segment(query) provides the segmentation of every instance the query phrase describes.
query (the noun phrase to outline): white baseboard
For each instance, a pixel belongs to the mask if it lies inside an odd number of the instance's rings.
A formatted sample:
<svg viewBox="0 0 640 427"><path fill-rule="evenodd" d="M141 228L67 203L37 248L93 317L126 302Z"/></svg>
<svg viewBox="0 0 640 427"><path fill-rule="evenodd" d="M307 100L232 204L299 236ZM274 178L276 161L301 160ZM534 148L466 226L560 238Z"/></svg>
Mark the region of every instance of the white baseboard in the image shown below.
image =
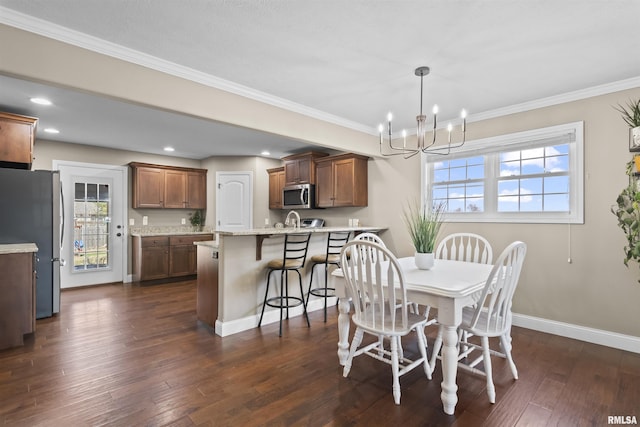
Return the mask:
<svg viewBox="0 0 640 427"><path fill-rule="evenodd" d="M619 349L636 353L640 353L640 337L631 336L608 331L590 328L536 317L513 313L513 325L516 326L552 334Z"/></svg>
<svg viewBox="0 0 640 427"><path fill-rule="evenodd" d="M223 337L251 329L256 328L260 319L260 313L232 321L222 322L216 319L215 326L215 334ZM262 323L264 325L279 322L280 318L280 311L277 309L273 309L265 311ZM322 299L310 300L306 311L311 312L324 309L324 302ZM302 316L303 312L302 306L290 308L289 313L290 318ZM336 298L328 298L327 302L328 308L336 305Z"/></svg>
<svg viewBox="0 0 640 427"><path fill-rule="evenodd" d="M520 314L513 313L513 325L516 326L587 342L619 349L640 354L640 337L627 335L591 328ZM232 321L224 322L216 321L215 328L215 333L223 337L251 329L256 328L261 314L257 314ZM279 310L271 310L264 312L263 325L279 322L280 316ZM318 299L309 302L307 310L311 312L324 309L323 300ZM302 316L302 306L290 308L290 317ZM327 303L330 307L335 305L335 298L330 298Z"/></svg>

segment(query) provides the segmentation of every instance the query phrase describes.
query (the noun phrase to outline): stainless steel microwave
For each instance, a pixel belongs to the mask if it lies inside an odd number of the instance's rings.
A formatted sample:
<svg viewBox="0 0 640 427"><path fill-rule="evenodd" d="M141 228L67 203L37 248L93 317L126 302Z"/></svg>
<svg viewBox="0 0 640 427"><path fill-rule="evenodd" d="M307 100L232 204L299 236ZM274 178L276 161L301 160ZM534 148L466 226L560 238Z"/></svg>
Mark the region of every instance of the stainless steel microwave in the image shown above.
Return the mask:
<svg viewBox="0 0 640 427"><path fill-rule="evenodd" d="M300 184L298 185L287 186L283 188L283 207L286 209L311 209L315 208L315 185L311 184Z"/></svg>

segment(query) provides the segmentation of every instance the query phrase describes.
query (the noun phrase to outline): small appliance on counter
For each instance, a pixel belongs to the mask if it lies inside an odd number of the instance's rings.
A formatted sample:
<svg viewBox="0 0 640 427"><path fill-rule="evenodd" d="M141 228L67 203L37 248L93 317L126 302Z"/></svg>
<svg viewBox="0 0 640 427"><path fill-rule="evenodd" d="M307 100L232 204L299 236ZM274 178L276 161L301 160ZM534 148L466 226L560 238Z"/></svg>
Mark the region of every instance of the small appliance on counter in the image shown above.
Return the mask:
<svg viewBox="0 0 640 427"><path fill-rule="evenodd" d="M305 219L301 219L301 222L300 227L303 228L320 228L324 226L324 220L319 218L303 218Z"/></svg>

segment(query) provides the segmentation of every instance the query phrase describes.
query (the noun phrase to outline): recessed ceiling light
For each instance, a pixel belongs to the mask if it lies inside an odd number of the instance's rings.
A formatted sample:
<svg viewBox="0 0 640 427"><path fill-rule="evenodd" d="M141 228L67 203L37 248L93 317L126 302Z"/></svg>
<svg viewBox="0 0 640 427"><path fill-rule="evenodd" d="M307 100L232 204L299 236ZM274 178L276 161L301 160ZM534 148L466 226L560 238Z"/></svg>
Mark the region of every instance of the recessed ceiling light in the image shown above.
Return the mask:
<svg viewBox="0 0 640 427"><path fill-rule="evenodd" d="M270 152L266 150L265 150L261 152L261 155L264 156L269 156L270 154Z"/></svg>
<svg viewBox="0 0 640 427"><path fill-rule="evenodd" d="M35 98L30 98L30 101L36 104L43 105L52 105L52 102L49 100L45 98L37 97L33 97Z"/></svg>
<svg viewBox="0 0 640 427"><path fill-rule="evenodd" d="M173 152L176 150L172 147L166 146L168 147L164 147L164 151L169 152Z"/></svg>
<svg viewBox="0 0 640 427"><path fill-rule="evenodd" d="M45 128L44 131L45 132L52 134L58 134L59 132L59 130L54 128Z"/></svg>

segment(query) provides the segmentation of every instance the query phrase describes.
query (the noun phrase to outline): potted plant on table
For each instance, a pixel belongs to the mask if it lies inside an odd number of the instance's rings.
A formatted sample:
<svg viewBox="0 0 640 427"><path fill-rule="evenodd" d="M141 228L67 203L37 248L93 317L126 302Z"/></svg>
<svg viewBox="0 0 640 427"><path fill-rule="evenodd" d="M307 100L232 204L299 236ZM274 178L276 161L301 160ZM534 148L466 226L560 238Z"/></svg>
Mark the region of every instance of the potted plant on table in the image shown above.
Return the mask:
<svg viewBox="0 0 640 427"><path fill-rule="evenodd" d="M420 206L417 202L408 206L404 211L404 219L408 229L415 251L415 260L416 266L420 269L429 269L433 267L434 263L434 253L435 247L442 223L442 216L444 211L445 205L441 204L435 206L428 210L426 206Z"/></svg>
<svg viewBox="0 0 640 427"><path fill-rule="evenodd" d="M197 210L194 212L189 214L190 218L190 222L195 232L196 231L202 231L202 230L204 223L204 218L202 210Z"/></svg>

